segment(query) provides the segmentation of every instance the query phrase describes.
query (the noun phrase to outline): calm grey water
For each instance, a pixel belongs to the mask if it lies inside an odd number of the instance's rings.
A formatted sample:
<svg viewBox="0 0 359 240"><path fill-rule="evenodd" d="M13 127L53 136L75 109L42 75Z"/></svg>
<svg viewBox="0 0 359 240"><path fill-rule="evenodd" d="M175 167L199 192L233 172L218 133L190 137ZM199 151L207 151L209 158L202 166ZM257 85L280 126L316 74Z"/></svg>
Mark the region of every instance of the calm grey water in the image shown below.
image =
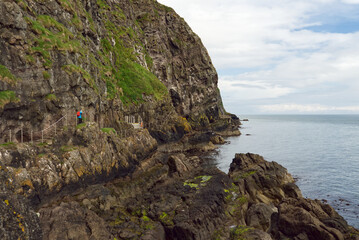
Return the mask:
<svg viewBox="0 0 359 240"><path fill-rule="evenodd" d="M248 118L250 122L243 122L241 131L243 136L227 138L231 143L221 146L215 156L215 163L222 171L227 172L235 153L245 153L250 152L259 154L269 161L275 161L286 167L293 177L298 178L297 184L300 188L304 196L314 199L326 199L352 226L359 227L359 115L271 115L257 116L240 116L241 119Z"/></svg>

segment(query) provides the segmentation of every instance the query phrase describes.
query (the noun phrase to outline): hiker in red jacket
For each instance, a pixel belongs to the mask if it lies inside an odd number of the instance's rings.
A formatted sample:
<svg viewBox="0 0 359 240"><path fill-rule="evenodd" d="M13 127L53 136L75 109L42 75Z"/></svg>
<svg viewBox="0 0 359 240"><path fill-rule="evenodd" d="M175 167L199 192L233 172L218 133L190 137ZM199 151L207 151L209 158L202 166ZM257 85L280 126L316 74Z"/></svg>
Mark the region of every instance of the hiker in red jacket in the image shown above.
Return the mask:
<svg viewBox="0 0 359 240"><path fill-rule="evenodd" d="M82 110L78 111L77 112L78 124L81 124L82 122Z"/></svg>

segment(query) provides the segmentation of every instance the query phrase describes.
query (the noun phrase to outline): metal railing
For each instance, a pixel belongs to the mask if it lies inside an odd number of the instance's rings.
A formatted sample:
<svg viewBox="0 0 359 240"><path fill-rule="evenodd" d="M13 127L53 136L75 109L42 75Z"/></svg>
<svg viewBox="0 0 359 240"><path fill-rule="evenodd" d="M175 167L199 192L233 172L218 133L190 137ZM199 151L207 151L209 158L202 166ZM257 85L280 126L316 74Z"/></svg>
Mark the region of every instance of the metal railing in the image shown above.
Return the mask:
<svg viewBox="0 0 359 240"><path fill-rule="evenodd" d="M43 143L47 141L52 139L65 130L70 130L68 129L72 127L76 127L78 123L78 119L75 113L75 111L71 111L71 114L67 113L56 121L56 122L48 126L41 130L35 131L31 130L22 128L24 127L19 128L11 129L4 131L3 135L0 139L0 144L8 142L20 142L18 143L31 142L29 143L39 142ZM143 128L144 124L140 116L125 116L125 122L131 124L135 129L139 129ZM91 114L89 113L83 112L83 119L87 120L91 120ZM120 136L126 137L130 132L125 129L119 132ZM93 116L92 118L93 122L95 119ZM99 121L100 128L101 126Z"/></svg>

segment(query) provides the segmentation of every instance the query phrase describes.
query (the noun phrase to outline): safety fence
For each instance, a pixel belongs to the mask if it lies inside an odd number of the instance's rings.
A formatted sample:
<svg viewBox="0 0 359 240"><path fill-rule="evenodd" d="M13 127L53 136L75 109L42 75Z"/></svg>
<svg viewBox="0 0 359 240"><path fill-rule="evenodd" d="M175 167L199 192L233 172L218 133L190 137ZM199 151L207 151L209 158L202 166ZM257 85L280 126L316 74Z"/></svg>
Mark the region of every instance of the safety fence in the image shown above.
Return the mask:
<svg viewBox="0 0 359 240"><path fill-rule="evenodd" d="M48 126L41 130L35 131L34 130L22 127L14 129L10 129L4 132L4 136L0 138L5 142L20 142L18 143L31 142L29 143L39 142L43 143L47 140L49 140L55 137L59 134L68 129L68 127L75 126L77 119L73 118L74 119L71 124L67 113L59 119L54 123Z"/></svg>
<svg viewBox="0 0 359 240"><path fill-rule="evenodd" d="M15 128L3 131L3 136L0 137L0 144L12 142L25 143L23 142L38 143L43 143L47 141L51 140L58 135L68 130L73 129L78 125L79 121L75 111L71 110L61 117L55 122L41 130L35 131L31 129L26 128L22 127ZM136 129L143 128L144 124L140 116L125 116L124 118L125 122L131 124ZM100 120L91 114L84 111L81 118L85 121L97 121L100 127L102 127ZM131 131L124 129L119 129L118 134L122 137L127 137Z"/></svg>

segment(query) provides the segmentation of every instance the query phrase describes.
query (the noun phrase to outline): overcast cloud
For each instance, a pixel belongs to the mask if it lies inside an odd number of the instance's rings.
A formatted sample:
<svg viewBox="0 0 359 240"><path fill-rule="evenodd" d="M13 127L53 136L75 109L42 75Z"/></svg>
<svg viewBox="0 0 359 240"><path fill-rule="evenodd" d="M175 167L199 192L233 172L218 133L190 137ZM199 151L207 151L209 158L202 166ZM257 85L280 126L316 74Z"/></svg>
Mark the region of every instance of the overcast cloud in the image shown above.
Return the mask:
<svg viewBox="0 0 359 240"><path fill-rule="evenodd" d="M278 0L274 1L262 0L160 0L160 2L173 8L188 22L191 27L201 38L208 51L219 74L219 84L226 109L237 114L258 113L359 113L359 80L359 0Z"/></svg>

